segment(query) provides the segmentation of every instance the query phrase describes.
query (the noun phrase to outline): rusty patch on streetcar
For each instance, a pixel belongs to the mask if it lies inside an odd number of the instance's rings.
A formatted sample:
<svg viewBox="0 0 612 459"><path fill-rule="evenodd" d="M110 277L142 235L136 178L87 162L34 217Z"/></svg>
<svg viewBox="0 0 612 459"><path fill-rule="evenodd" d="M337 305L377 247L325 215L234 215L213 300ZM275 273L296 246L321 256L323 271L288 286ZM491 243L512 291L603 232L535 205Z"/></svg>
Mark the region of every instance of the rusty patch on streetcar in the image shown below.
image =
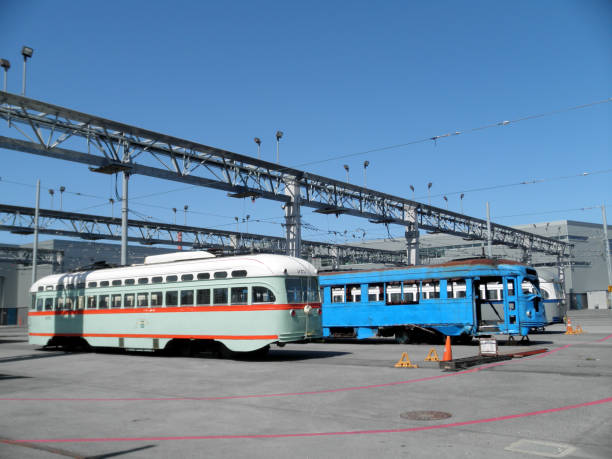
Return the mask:
<svg viewBox="0 0 612 459"><path fill-rule="evenodd" d="M409 412L400 413L400 417L404 419L423 421L437 420L444 419L451 417L450 413L438 411L409 411Z"/></svg>

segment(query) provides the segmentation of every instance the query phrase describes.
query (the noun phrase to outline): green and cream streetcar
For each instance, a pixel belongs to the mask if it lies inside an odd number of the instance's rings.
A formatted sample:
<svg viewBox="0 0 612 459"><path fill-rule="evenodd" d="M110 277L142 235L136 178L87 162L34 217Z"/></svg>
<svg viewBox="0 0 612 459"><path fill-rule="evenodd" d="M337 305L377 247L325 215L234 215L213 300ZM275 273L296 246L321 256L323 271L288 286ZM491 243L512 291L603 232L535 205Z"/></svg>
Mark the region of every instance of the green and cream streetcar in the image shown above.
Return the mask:
<svg viewBox="0 0 612 459"><path fill-rule="evenodd" d="M266 254L217 258L208 252L194 251L146 257L143 264L124 267L96 269L47 276L37 281L31 288L33 299L29 315L29 343L37 345L54 345L68 348L84 346L147 350L174 350L184 354L196 349L203 349L242 352L265 351L273 343L301 342L322 336L321 307L316 269L304 260L285 256Z"/></svg>

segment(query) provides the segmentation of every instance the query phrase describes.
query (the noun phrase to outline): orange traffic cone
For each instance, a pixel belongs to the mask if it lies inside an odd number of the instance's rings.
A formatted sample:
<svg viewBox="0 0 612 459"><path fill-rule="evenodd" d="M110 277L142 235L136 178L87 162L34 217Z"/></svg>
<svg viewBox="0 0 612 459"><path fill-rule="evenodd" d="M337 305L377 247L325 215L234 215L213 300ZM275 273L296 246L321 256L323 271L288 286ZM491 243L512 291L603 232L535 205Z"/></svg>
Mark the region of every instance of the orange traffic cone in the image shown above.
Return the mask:
<svg viewBox="0 0 612 459"><path fill-rule="evenodd" d="M571 320L568 316L567 318L566 330L565 334L574 334L574 329L573 331Z"/></svg>
<svg viewBox="0 0 612 459"><path fill-rule="evenodd" d="M452 353L450 336L447 336L446 339L445 347L442 361L451 361L452 359Z"/></svg>

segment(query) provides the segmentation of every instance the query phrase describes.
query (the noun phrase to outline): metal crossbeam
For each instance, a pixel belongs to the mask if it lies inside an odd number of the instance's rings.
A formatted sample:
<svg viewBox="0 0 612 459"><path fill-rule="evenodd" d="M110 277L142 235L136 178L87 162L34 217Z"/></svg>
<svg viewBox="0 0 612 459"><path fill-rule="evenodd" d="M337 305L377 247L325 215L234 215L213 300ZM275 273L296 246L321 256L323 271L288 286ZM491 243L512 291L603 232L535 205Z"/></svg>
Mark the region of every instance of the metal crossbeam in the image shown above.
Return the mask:
<svg viewBox="0 0 612 459"><path fill-rule="evenodd" d="M286 239L279 237L156 222L139 220L128 220L129 240L143 245L178 245L209 250L227 255L241 253L257 252L286 254ZM44 209L39 209L39 233L93 240L121 240L121 219L95 215ZM307 258L328 258L339 264L356 263L405 263L407 254L403 251L380 250L371 248L331 244L313 241L302 241L302 257ZM33 234L35 208L0 204L0 230L21 234Z"/></svg>
<svg viewBox="0 0 612 459"><path fill-rule="evenodd" d="M236 197L264 198L286 203L290 206L306 206L322 213L346 214L364 218L376 223L397 224L406 227L408 233L414 233L419 229L456 235L467 239L485 240L489 237L486 221L373 190L235 153L86 114L62 107L0 91L0 117L28 140L22 140L0 136L0 147L94 166L97 172L115 173L122 171L223 190ZM492 223L492 244L501 244L528 251L567 256L570 248L569 243ZM291 247L299 251L299 213L290 208L287 212L287 232Z"/></svg>

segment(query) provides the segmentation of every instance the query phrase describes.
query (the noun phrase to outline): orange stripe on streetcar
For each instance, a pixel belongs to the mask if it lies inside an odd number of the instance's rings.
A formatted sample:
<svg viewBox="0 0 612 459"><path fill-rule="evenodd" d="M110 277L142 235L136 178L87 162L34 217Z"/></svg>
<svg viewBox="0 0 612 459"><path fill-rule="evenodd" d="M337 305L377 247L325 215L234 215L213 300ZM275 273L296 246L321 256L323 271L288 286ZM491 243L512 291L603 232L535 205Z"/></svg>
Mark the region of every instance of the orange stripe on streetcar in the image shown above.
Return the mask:
<svg viewBox="0 0 612 459"><path fill-rule="evenodd" d="M150 313L165 313L188 312L233 312L256 311L276 311L296 309L302 309L307 303L301 304L246 305L193 306L185 307L155 307L119 308L93 309L82 309L74 310L70 309L64 310L38 311L29 311L27 315L32 316L74 315L117 314ZM321 308L321 303L311 304L312 309L317 309Z"/></svg>

